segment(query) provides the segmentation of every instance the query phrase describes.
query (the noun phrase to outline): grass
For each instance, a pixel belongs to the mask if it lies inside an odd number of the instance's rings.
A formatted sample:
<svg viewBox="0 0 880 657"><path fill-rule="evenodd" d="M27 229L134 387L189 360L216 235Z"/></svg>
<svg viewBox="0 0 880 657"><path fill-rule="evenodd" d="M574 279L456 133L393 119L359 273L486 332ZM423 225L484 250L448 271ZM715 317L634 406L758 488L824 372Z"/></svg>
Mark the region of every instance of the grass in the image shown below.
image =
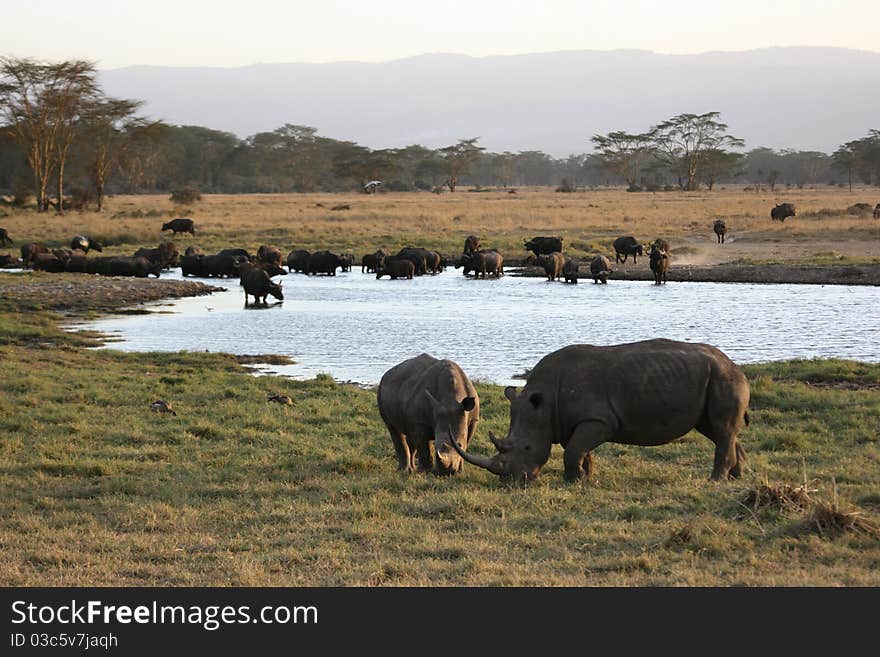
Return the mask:
<svg viewBox="0 0 880 657"><path fill-rule="evenodd" d="M460 253L465 236L477 234L486 246L497 248L510 260L524 257L523 238L551 234L564 236L566 253L580 257L599 252L612 253L611 242L620 235L633 235L645 243L661 236L671 241L673 262L685 264L714 264L746 258L755 261L819 261L830 264L876 263L880 256L880 222L846 211L856 201L871 201L878 196L877 188L857 188L854 192L826 187L757 194L731 187L710 192L627 193L615 188L559 195L548 188L521 188L515 196L498 189L479 194L460 192L437 195L426 193L241 195L209 195L190 209L175 208L166 196L122 196L109 198L105 212L68 213L64 217L10 209L1 222L18 244L39 240L53 247L68 246L71 236L82 233L109 244L106 254L131 253L137 248L172 238L160 232L161 224L172 216L191 216L196 224L196 238L182 234L175 240L182 249L195 242L208 252L235 245L254 250L266 242L287 250L327 248L360 256L384 245L395 250L408 245L427 245L449 255ZM775 202L794 201L799 215L782 223L770 221L769 211ZM727 244L717 246L711 223L718 217L725 217L729 230ZM345 202L352 209L332 212L331 207Z"/></svg>
<svg viewBox="0 0 880 657"><path fill-rule="evenodd" d="M508 486L474 467L453 478L398 474L390 440L375 409L375 391L337 383L326 374L309 381L251 376L233 355L198 353L131 354L90 348L96 336L61 331L60 316L41 309L17 312L9 300L0 312L0 400L0 585L255 585L259 586L358 585L846 585L880 585L880 540L871 532L880 518L880 366L839 360L793 361L744 367L752 385L751 426L742 436L750 464L743 481L710 483L712 443L697 434L655 449L604 444L597 450L594 480L570 486L562 482L561 451L557 446L539 481L528 487ZM472 450L488 450L487 431L505 432L509 407L499 386L478 383L483 418ZM812 504L799 509L742 504L760 486L800 487L806 471ZM177 417L152 412L148 404L158 397L173 401ZM293 407L267 403L270 392L292 396Z"/></svg>

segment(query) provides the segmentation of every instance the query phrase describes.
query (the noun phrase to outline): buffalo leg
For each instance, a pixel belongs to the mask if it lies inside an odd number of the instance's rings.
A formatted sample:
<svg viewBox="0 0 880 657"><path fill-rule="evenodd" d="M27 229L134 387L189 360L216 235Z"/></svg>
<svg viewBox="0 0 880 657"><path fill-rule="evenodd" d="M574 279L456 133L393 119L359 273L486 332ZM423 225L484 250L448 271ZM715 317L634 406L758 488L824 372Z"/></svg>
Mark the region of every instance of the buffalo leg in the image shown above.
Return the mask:
<svg viewBox="0 0 880 657"><path fill-rule="evenodd" d="M594 421L586 421L578 425L565 448L563 460L564 460L565 479L570 482L574 482L584 477L589 477L592 469L592 457L591 452L599 445L607 441L611 434L610 428L602 422Z"/></svg>

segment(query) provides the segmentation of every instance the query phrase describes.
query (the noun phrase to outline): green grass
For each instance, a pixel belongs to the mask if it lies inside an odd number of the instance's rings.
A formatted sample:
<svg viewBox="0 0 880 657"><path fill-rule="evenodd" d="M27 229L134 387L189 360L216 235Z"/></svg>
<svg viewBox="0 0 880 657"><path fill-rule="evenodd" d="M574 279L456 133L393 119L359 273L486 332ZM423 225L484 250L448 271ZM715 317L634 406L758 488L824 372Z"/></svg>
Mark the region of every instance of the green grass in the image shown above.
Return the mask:
<svg viewBox="0 0 880 657"><path fill-rule="evenodd" d="M845 508L858 508L874 523L880 518L880 366L846 361L794 361L745 367L752 386L751 427L742 434L750 465L742 482L709 483L713 445L697 434L658 448L637 448L606 444L596 450L596 474L591 482L565 485L558 446L539 480L529 487L509 486L471 467L455 478L398 474L390 440L375 409L375 391L336 383L328 375L304 382L252 375L231 355L196 353L131 354L86 348L94 338L61 332L56 315L0 313L0 400L0 585L871 585L880 585L880 540L857 532L827 538L805 525L804 515L782 510L749 511L739 502L765 480L799 485L805 472L818 497L830 499L833 477ZM472 450L488 451L487 430L506 431L509 408L500 386L477 384L484 418ZM152 413L148 404L157 397L173 401L177 417ZM286 393L296 401L292 408L266 403L267 393Z"/></svg>

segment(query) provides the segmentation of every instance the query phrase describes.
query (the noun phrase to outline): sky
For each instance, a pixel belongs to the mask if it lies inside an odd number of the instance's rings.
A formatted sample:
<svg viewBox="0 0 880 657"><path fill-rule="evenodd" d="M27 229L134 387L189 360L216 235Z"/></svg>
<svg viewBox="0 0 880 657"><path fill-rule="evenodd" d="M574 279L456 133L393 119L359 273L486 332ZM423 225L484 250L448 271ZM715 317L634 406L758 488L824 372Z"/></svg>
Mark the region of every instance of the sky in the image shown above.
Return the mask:
<svg viewBox="0 0 880 657"><path fill-rule="evenodd" d="M4 26L0 55L48 60L85 59L95 61L102 70L137 65L233 67L276 62L384 61L430 53L454 53L481 56L576 50L640 49L672 54L741 50L778 46L832 46L880 52L880 0L741 0L722 3L711 0L668 0L664 2L624 0L367 0L357 2L336 0L235 0L138 0L3 0Z"/></svg>

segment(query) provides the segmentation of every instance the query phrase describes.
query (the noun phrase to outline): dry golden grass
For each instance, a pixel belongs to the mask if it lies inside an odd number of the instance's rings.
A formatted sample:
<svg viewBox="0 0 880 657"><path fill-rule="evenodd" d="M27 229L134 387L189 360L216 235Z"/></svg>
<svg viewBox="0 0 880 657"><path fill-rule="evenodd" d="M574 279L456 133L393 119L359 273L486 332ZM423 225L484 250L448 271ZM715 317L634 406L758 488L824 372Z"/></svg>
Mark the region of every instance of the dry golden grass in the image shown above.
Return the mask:
<svg viewBox="0 0 880 657"><path fill-rule="evenodd" d="M832 187L762 193L746 192L739 186L700 192L628 193L618 189L560 194L546 188L520 188L515 195L500 191L472 193L464 189L439 195L428 193L233 195L208 195L191 209L175 208L166 195L110 197L104 212L69 213L63 217L8 210L0 222L19 244L39 240L54 245L63 245L79 232L108 240L114 247L110 252L130 252L134 247L153 244L162 239L161 224L174 216L191 216L197 224L196 239L184 234L175 241L184 246L195 243L209 250L233 245L253 249L266 242L284 250L326 248L361 255L383 244L395 249L409 244L431 246L451 255L460 252L465 236L476 233L486 246L497 248L510 260L525 256L522 239L541 234L563 235L566 251L575 255L609 251L613 238L632 234L645 243L661 236L671 241L674 261L679 264L714 264L745 259L814 262L880 262L880 220L847 214L846 209L857 202L875 203L880 200L878 188L857 188L854 192ZM799 215L782 223L770 221L769 212L775 202L795 202ZM720 216L726 219L729 231L726 245L716 245L711 222ZM336 212L329 208L346 202L352 209Z"/></svg>

